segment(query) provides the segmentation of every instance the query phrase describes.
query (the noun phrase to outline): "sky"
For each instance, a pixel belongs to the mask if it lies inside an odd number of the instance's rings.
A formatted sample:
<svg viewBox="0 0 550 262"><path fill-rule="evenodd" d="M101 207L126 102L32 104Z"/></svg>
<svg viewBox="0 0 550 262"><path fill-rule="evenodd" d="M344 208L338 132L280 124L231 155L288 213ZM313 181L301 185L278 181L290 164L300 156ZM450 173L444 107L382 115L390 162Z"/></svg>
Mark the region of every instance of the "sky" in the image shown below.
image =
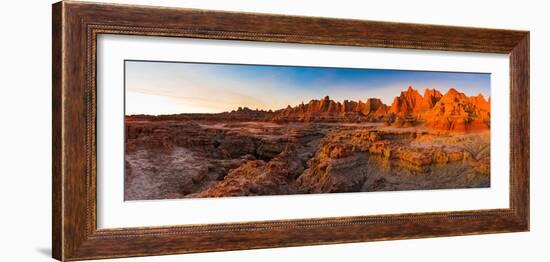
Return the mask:
<svg viewBox="0 0 550 262"><path fill-rule="evenodd" d="M368 98L379 98L388 105L403 91L412 86L422 94L425 88L435 88L445 94L450 87L471 96L481 94L486 98L490 95L490 74L476 73L364 69L256 65L139 61L127 60L125 64L125 115L140 114L148 114L153 115L187 113L217 113L234 110L240 107L248 107L252 109L276 110L327 96L336 101L351 100L364 101Z"/></svg>

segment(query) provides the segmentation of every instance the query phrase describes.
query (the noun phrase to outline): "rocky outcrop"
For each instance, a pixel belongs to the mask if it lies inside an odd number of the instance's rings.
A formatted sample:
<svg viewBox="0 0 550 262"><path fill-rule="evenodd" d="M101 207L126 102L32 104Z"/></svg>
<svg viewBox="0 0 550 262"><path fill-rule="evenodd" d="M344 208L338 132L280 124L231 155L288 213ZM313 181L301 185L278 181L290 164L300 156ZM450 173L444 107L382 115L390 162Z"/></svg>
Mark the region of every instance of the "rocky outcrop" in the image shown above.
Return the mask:
<svg viewBox="0 0 550 262"><path fill-rule="evenodd" d="M473 97L469 97L453 88L452 88L444 95L434 89L426 89L422 97L416 90L409 86L409 88L394 99L389 111L389 114L386 118L386 124L396 127L409 127L422 124L429 128L439 130L459 132L465 132L486 130L490 129L490 102L486 100L481 94Z"/></svg>
<svg viewBox="0 0 550 262"><path fill-rule="evenodd" d="M287 148L284 152L268 162L261 160L250 160L238 167L229 171L229 173L221 181L201 192L189 195L186 197L216 197L239 196L268 195L285 195L299 193L294 182L296 176L302 172L304 168L301 162L295 156L296 152Z"/></svg>
<svg viewBox="0 0 550 262"><path fill-rule="evenodd" d="M451 188L472 186L488 186L489 182L488 178L490 173L489 162L488 139L481 140L474 136L459 142L441 139L427 133L397 133L382 131L366 130L345 130L336 132L326 137L322 142L317 154L308 163L308 167L297 180L303 191L311 193L346 192L413 189L418 187L441 188ZM463 177L456 174L468 174ZM452 176L454 180L447 177Z"/></svg>
<svg viewBox="0 0 550 262"><path fill-rule="evenodd" d="M407 90L402 92L399 96L395 97L393 102L390 108L389 113L394 114L399 117L403 117L411 115L415 115L419 113L420 109L423 104L423 97L419 94L417 90L413 89L410 85Z"/></svg>
<svg viewBox="0 0 550 262"><path fill-rule="evenodd" d="M401 131L381 129L370 126L352 125L346 126L318 123L294 123L287 125L248 122L240 123L230 122L225 124L189 121L157 121L127 120L126 125L125 184L125 200L197 197L208 197L343 192L470 187L489 186L490 156L488 135L482 140L474 140L477 134L467 134L458 139L454 136L424 131Z"/></svg>
<svg viewBox="0 0 550 262"><path fill-rule="evenodd" d="M460 132L486 130L490 128L490 102L481 95L469 97L453 88L444 95L436 89L427 88L422 95L410 85L408 89L395 98L391 106L385 105L380 99L370 98L365 102L344 100L342 103L331 100L328 96L321 100L313 100L306 104L302 103L294 108L289 106L285 109L274 112L274 116L270 120L281 122L372 122L385 121L387 125L395 127L410 127L423 124L432 129Z"/></svg>
<svg viewBox="0 0 550 262"><path fill-rule="evenodd" d="M430 111L421 116L426 125L431 128L441 130L448 130L462 132L485 130L490 129L490 104L481 94L474 97L469 97L453 88L451 88L434 106Z"/></svg>
<svg viewBox="0 0 550 262"><path fill-rule="evenodd" d="M154 116L139 115L135 116L128 116L133 120L163 121L268 121L280 123L295 122L341 122L350 123L383 122L394 127L403 128L423 125L429 128L446 131L463 132L486 130L490 129L490 99L486 101L482 94L470 97L452 88L444 95L436 89L425 88L423 96L410 85L407 90L403 91L395 98L390 106L386 105L378 98L367 98L365 102L346 100L339 102L332 100L327 96L320 100L313 99L307 103L302 103L293 107L289 105L285 108L273 111L259 110L253 110L246 107L241 107L234 111L215 114L185 114ZM162 138L160 134L158 143L162 144Z"/></svg>
<svg viewBox="0 0 550 262"><path fill-rule="evenodd" d="M364 104L361 102L363 101L359 101L357 107L356 111L357 110L361 112L365 115L372 115L378 117L382 117L386 115L388 110L388 106L383 103L380 99L376 98L368 98Z"/></svg>
<svg viewBox="0 0 550 262"><path fill-rule="evenodd" d="M443 95L437 90L436 89L432 89L426 88L423 97L422 102L420 106L417 110L419 113L425 112L432 109L439 101Z"/></svg>
<svg viewBox="0 0 550 262"><path fill-rule="evenodd" d="M290 122L294 121L303 122L376 122L381 120L386 115L387 107L380 99L374 98L370 98L365 101L366 102L345 100L342 102L337 102L332 100L327 96L320 100L312 100L306 104L303 103L294 107L289 106L284 109L276 111L271 120L279 122Z"/></svg>

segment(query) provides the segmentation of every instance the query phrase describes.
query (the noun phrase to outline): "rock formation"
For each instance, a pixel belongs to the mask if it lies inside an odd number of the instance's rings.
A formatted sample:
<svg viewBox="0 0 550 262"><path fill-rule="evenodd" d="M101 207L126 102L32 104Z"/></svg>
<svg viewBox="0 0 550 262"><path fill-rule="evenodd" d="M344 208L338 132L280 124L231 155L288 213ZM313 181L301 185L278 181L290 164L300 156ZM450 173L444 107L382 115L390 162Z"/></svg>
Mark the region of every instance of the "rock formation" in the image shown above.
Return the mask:
<svg viewBox="0 0 550 262"><path fill-rule="evenodd" d="M388 190L400 190L413 189L421 187L438 188L489 186L488 178L490 171L490 157L488 136L472 136L463 141L456 141L450 140L424 132L420 133L399 133L362 129L353 129L334 132L324 138L317 153L308 163L308 167L297 180L301 189L309 193L348 192Z"/></svg>
<svg viewBox="0 0 550 262"><path fill-rule="evenodd" d="M432 109L421 116L428 127L440 130L449 130L461 132L485 130L490 129L490 105L481 94L473 97L469 97L453 88L452 88L443 96L439 100Z"/></svg>
<svg viewBox="0 0 550 262"><path fill-rule="evenodd" d="M392 113L399 117L405 117L411 115L417 115L422 107L424 98L419 94L417 90L413 89L410 85L406 91L402 91L400 95L394 98L394 100L390 108L389 113Z"/></svg>
<svg viewBox="0 0 550 262"><path fill-rule="evenodd" d="M205 120L203 115L198 115L196 120L164 120L127 117L125 121L126 132L125 177L125 200L268 195L340 192L354 192L421 189L479 187L490 186L490 159L489 132L467 133L458 137L451 133L420 129L389 129L376 125L342 125L302 122L288 124L248 121L221 121L214 116L215 121ZM464 103L479 103L483 106L483 100L467 98Z"/></svg>
<svg viewBox="0 0 550 262"><path fill-rule="evenodd" d="M469 97L453 88L444 95L436 89L427 88L422 95L410 85L407 90L400 93L389 107L378 98L368 98L366 102L345 100L341 103L332 100L327 96L320 100L312 100L306 104L303 103L297 106L274 111L272 116L266 116L267 120L279 122L376 122L385 121L387 125L398 127L409 127L421 124L433 129L460 132L486 130L490 128L490 100L488 101L481 95Z"/></svg>
<svg viewBox="0 0 550 262"><path fill-rule="evenodd" d="M306 104L302 103L298 106L292 107L290 105L286 108L281 110L275 111L275 116L270 119L279 122L293 122L291 121L305 122L378 122L386 115L387 107L380 99L374 98L367 99L366 102L345 100L342 102L337 102L326 96L320 100L312 100Z"/></svg>
<svg viewBox="0 0 550 262"><path fill-rule="evenodd" d="M488 187L490 183L490 100L480 95L470 97L451 87L444 95L436 89L425 89L422 95L411 86L396 97L390 107L375 97L361 101L334 101L328 97L273 111L255 110L244 107L233 111L216 114L183 114L152 116L138 115L125 117L125 200L293 194L451 188ZM369 122L383 122L396 128L391 128ZM459 137L454 132L462 133Z"/></svg>
<svg viewBox="0 0 550 262"><path fill-rule="evenodd" d="M134 120L142 120L161 121L172 120L176 121L191 120L198 121L202 120L217 121L268 121L280 123L295 122L339 122L350 123L383 122L387 125L400 128L411 127L420 125L437 130L459 132L481 131L490 129L490 97L487 101L482 94L475 96L469 97L453 88L449 89L445 95L435 89L425 88L423 96L410 85L407 89L394 98L393 103L389 106L385 104L378 98L368 98L364 101L345 100L341 102L334 101L327 96L320 100L314 99L306 103L302 103L293 107L289 105L285 109L273 110L253 110L246 107L231 111L217 114L185 114L154 116L128 116ZM158 134L158 143L162 143L162 134Z"/></svg>
<svg viewBox="0 0 550 262"><path fill-rule="evenodd" d="M420 106L418 110L418 111L423 112L427 111L432 109L435 105L441 98L443 95L438 91L439 90L426 88L424 94L421 105Z"/></svg>

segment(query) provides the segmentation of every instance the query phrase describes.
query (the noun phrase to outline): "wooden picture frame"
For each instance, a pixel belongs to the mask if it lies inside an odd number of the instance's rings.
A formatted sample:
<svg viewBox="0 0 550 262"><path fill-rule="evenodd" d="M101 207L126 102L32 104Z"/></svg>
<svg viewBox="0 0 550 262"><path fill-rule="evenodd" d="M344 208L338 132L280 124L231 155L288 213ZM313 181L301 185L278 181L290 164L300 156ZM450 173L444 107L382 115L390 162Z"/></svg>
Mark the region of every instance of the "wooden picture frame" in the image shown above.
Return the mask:
<svg viewBox="0 0 550 262"><path fill-rule="evenodd" d="M63 1L53 5L53 38L52 55L53 69L52 92L53 202L52 241L54 258L65 261L74 260L156 255L214 251L339 243L525 231L529 229L529 31L522 31L335 19L211 11L187 9L90 3ZM139 35L315 44L475 52L508 54L510 58L510 208L496 209L469 211L420 213L256 222L113 229L98 229L96 211L96 41L99 34Z"/></svg>

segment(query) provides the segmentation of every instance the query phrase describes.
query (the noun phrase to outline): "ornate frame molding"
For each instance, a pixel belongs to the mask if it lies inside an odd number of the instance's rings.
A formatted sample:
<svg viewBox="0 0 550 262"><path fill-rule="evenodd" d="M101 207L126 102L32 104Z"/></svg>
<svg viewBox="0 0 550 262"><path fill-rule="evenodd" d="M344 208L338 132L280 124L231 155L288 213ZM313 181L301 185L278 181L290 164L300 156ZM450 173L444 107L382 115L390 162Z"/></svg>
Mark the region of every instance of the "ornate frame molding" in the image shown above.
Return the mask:
<svg viewBox="0 0 550 262"><path fill-rule="evenodd" d="M350 20L223 12L187 9L103 4L65 1L53 4L53 79L52 84L53 170L53 257L60 260L76 260L243 249L430 237L525 231L529 231L529 32L504 30ZM112 229L97 229L96 221L96 44L98 34L115 34L299 43L454 51L501 53L510 54L511 120L510 208L468 211L286 220L277 221ZM327 232L326 227L334 229Z"/></svg>

